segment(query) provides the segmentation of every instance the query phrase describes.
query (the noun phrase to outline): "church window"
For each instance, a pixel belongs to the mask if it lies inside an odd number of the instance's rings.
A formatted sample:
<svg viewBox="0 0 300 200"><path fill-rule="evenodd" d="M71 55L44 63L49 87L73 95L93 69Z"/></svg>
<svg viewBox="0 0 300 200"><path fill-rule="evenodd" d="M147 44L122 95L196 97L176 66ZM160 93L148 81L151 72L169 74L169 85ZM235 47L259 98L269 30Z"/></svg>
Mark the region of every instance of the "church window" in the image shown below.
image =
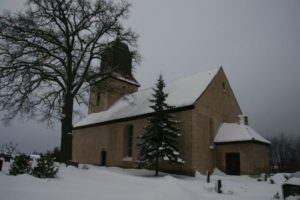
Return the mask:
<svg viewBox="0 0 300 200"><path fill-rule="evenodd" d="M211 118L209 118L209 133L210 143L214 142L213 141L214 135L214 128L213 119Z"/></svg>
<svg viewBox="0 0 300 200"><path fill-rule="evenodd" d="M132 157L133 145L133 127L134 126L130 125L128 126L127 127L125 133L125 141L124 141L126 146L125 151L125 156L128 157Z"/></svg>
<svg viewBox="0 0 300 200"><path fill-rule="evenodd" d="M226 88L226 86L225 82L222 82L222 89L225 90Z"/></svg>
<svg viewBox="0 0 300 200"><path fill-rule="evenodd" d="M96 105L99 106L100 104L100 92L97 93L96 101Z"/></svg>

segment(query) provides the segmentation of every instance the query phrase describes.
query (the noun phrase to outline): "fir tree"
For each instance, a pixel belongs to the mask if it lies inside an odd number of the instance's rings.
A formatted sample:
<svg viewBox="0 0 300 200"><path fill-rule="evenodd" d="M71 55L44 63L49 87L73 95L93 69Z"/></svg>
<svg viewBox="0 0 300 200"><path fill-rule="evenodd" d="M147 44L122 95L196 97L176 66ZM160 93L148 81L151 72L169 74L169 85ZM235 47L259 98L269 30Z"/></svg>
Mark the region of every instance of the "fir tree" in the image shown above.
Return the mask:
<svg viewBox="0 0 300 200"><path fill-rule="evenodd" d="M10 167L9 174L12 175L16 175L21 174L30 173L31 169L31 160L29 156L25 154L22 154L15 157L13 162Z"/></svg>
<svg viewBox="0 0 300 200"><path fill-rule="evenodd" d="M174 115L169 112L173 107L169 106L166 102L167 94L163 91L165 84L161 74L153 91L153 98L149 101L153 104L150 106L154 111L153 115L147 118L147 124L142 135L140 137L140 141L139 145L140 149L140 158L138 162L138 168L146 166L155 166L155 176L158 176L159 166L159 162L164 161L174 164L183 164L184 162L179 156L179 152L178 148L177 137L180 136L180 131L176 124L180 123L175 119Z"/></svg>
<svg viewBox="0 0 300 200"><path fill-rule="evenodd" d="M38 160L37 162L37 166L35 167L33 171L33 175L40 178L54 178L56 175L58 171L58 167L54 165L56 164L54 162L55 158L54 155L49 152L45 153L47 154L41 154L41 156Z"/></svg>

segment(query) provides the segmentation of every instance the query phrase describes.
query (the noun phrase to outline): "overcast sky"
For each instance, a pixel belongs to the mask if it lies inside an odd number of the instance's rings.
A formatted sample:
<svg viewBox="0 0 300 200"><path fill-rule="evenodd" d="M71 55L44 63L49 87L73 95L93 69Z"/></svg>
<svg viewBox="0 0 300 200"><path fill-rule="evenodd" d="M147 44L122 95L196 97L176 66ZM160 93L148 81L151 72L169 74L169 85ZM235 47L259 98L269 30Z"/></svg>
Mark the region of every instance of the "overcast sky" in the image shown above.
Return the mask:
<svg viewBox="0 0 300 200"><path fill-rule="evenodd" d="M265 136L275 135L283 132L290 135L300 135L300 47L300 0L243 0L185 0L131 0L132 4L130 18L125 22L126 26L130 27L140 35L138 43L140 52L143 58L142 64L136 66L135 75L143 88L153 86L159 74L162 73L166 81L203 71L216 68L222 65L229 80L243 112L249 116L249 123L256 131ZM43 151L59 146L60 140L59 123L52 130L34 121L23 121L15 120L8 128L0 123L0 145L7 142L12 141L19 144L18 149L24 152ZM7 9L13 10L22 8L24 0L0 0L0 11Z"/></svg>

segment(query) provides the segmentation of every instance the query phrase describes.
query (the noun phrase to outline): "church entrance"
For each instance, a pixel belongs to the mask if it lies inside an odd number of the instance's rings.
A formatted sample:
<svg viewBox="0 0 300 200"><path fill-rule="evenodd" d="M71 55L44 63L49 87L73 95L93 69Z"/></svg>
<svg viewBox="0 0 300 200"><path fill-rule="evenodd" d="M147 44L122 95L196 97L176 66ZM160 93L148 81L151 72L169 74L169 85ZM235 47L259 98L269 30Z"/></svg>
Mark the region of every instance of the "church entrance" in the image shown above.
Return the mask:
<svg viewBox="0 0 300 200"><path fill-rule="evenodd" d="M238 153L226 153L226 174L231 175L240 175L240 154Z"/></svg>
<svg viewBox="0 0 300 200"><path fill-rule="evenodd" d="M102 166L106 166L106 152L107 151L103 150L101 152L101 161L100 165Z"/></svg>

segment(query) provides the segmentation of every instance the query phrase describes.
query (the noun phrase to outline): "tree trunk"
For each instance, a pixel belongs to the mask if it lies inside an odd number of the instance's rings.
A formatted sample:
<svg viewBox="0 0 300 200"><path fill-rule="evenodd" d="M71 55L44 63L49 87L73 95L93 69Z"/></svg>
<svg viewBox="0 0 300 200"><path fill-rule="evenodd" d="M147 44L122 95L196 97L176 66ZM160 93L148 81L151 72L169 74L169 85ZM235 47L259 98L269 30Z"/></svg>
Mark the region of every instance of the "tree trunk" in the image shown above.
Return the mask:
<svg viewBox="0 0 300 200"><path fill-rule="evenodd" d="M155 172L155 176L158 176L159 162L159 157L158 152L157 150L156 159Z"/></svg>
<svg viewBox="0 0 300 200"><path fill-rule="evenodd" d="M71 136L73 126L72 125L73 105L73 99L71 94L67 94L65 98L65 103L63 108L62 109L63 117L62 115L61 124L61 161L64 162L69 161L67 160L72 160L72 134Z"/></svg>

